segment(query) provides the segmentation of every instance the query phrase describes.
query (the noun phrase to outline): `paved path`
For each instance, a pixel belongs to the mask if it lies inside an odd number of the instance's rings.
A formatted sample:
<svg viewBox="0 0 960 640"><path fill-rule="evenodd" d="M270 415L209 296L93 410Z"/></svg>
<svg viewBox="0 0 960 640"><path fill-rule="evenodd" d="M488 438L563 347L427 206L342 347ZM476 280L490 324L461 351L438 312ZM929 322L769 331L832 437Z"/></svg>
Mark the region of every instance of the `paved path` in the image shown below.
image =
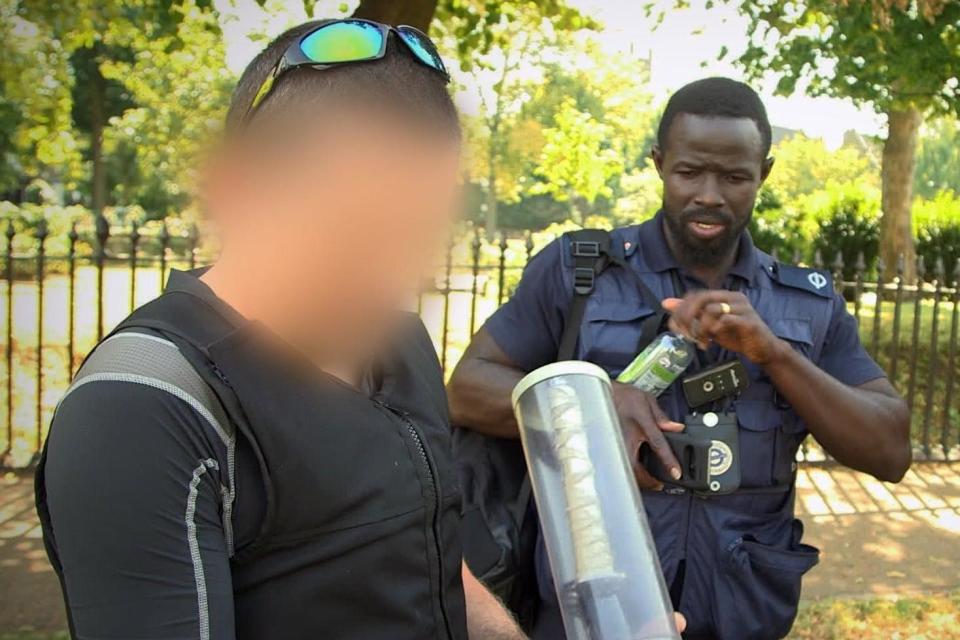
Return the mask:
<svg viewBox="0 0 960 640"><path fill-rule="evenodd" d="M24 628L45 631L58 631L66 628L62 599L59 584L47 560L34 507L33 476L9 473L0 478L0 633Z"/></svg>
<svg viewBox="0 0 960 640"><path fill-rule="evenodd" d="M807 468L798 477L798 514L806 524L805 541L822 549L821 563L804 580L803 596L807 599L841 596L904 594L960 588L960 464L917 463L899 485L884 484L864 474L841 469Z"/></svg>
<svg viewBox="0 0 960 640"><path fill-rule="evenodd" d="M804 599L817 599L836 596L860 597L869 595L906 594L960 588L960 464L917 464L900 485L883 484L868 476L842 469L807 467L798 476L798 514L807 524L805 541L822 548L821 562L804 581ZM8 474L0 479L0 632L23 628L58 630L65 628L59 585L47 563L33 507L32 476Z"/></svg>

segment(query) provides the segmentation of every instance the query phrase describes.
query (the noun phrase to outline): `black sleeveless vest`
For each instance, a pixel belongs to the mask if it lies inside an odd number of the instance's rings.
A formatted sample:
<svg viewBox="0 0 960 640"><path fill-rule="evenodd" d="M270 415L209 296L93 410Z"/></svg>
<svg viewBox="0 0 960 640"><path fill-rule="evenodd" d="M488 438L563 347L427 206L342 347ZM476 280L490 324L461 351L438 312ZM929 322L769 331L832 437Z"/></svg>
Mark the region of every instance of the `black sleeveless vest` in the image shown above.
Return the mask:
<svg viewBox="0 0 960 640"><path fill-rule="evenodd" d="M450 430L442 375L433 345L419 318L410 313L403 339L382 363L382 387L372 396L363 395L306 363L257 324L243 321L227 306L197 291L201 284L188 275L175 273L162 296L137 310L117 328L146 327L165 333L216 392L241 437L252 447L260 465L267 508L257 537L237 549L231 563L238 639L349 639L380 640L466 638L466 613L461 579L460 494L450 448Z"/></svg>

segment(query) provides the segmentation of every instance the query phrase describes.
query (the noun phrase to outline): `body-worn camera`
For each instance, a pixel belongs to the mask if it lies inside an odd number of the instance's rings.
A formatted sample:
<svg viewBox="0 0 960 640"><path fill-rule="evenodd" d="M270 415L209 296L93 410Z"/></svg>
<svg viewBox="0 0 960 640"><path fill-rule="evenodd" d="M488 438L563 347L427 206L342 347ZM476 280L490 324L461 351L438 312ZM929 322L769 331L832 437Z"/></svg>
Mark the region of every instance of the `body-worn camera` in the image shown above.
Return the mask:
<svg viewBox="0 0 960 640"><path fill-rule="evenodd" d="M689 406L695 408L720 399L741 394L749 385L749 378L743 365L738 359L734 359L685 378L682 383L683 392Z"/></svg>
<svg viewBox="0 0 960 640"><path fill-rule="evenodd" d="M712 495L731 493L740 487L741 479L738 423L734 411L722 412L708 412L686 416L684 432L664 434L681 466L682 477L678 480L671 478L650 447L644 446L640 451L641 462L649 472L664 483L683 487L698 493Z"/></svg>

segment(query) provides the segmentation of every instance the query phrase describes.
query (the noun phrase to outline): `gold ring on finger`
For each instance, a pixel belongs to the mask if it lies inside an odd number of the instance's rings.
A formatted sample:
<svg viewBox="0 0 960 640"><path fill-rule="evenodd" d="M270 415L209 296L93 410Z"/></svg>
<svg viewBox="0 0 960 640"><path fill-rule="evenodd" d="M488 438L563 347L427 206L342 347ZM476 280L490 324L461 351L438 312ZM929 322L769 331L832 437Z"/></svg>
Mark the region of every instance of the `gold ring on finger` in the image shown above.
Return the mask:
<svg viewBox="0 0 960 640"><path fill-rule="evenodd" d="M730 304L726 302L722 302L721 301L720 306L721 315L725 315L730 314L732 310Z"/></svg>

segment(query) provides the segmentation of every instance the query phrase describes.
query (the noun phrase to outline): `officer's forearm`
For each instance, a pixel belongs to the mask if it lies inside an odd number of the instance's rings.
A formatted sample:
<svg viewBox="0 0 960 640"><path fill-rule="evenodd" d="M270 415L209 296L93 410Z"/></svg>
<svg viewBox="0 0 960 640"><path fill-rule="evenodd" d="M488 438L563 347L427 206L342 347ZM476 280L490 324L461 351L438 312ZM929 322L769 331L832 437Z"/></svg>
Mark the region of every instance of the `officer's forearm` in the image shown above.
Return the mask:
<svg viewBox="0 0 960 640"><path fill-rule="evenodd" d="M886 481L898 482L910 466L911 454L909 435L910 416L905 403L885 379L876 380L859 387L848 386L829 375L781 340L774 356L763 365L778 391L791 405L820 444L841 463Z"/></svg>
<svg viewBox="0 0 960 640"><path fill-rule="evenodd" d="M462 567L462 575L467 611L467 617L468 635L471 640L524 640L526 637L505 607L485 586L476 579L464 563Z"/></svg>
<svg viewBox="0 0 960 640"><path fill-rule="evenodd" d="M448 385L448 394L452 423L456 426L469 428L493 436L508 438L517 438L519 434L511 403L512 389L523 376L522 372L501 364L476 358L464 358L454 372Z"/></svg>
<svg viewBox="0 0 960 640"><path fill-rule="evenodd" d="M447 389L452 423L456 426L468 428L493 436L508 438L518 438L519 434L511 403L511 394L514 387L525 374L513 365L488 334L482 329L474 338L451 376Z"/></svg>

